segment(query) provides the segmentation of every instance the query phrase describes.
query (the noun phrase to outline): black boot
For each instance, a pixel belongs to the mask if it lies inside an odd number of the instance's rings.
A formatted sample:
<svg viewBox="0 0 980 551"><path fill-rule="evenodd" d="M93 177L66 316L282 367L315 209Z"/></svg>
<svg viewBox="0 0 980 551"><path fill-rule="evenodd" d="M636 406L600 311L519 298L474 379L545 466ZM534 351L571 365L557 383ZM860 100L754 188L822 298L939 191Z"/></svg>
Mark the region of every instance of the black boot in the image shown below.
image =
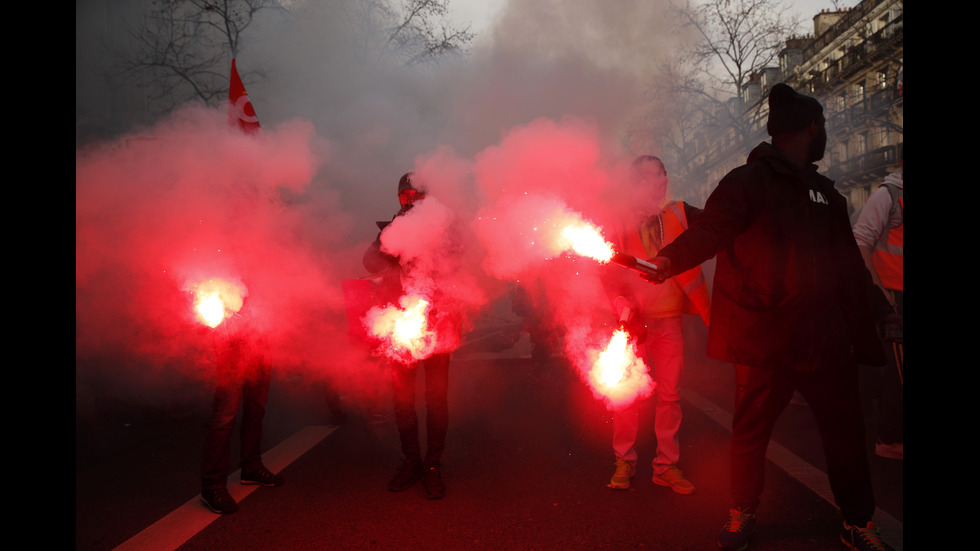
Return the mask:
<svg viewBox="0 0 980 551"><path fill-rule="evenodd" d="M420 460L416 460L406 459L399 470L389 483L387 488L391 491L396 492L402 491L410 487L423 476L423 466Z"/></svg>
<svg viewBox="0 0 980 551"><path fill-rule="evenodd" d="M446 488L441 478L439 467L435 466L429 466L425 468L424 479L424 486L427 498L429 499L440 499L445 496Z"/></svg>

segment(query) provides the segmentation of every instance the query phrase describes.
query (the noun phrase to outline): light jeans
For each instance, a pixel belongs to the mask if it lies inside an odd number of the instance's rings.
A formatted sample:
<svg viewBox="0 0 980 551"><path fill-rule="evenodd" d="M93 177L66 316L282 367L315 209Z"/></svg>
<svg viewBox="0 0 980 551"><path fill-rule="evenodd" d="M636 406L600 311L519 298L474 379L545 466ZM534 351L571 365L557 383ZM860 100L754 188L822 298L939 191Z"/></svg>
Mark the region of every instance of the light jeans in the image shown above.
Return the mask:
<svg viewBox="0 0 980 551"><path fill-rule="evenodd" d="M683 354L682 320L680 316L647 320L647 336L641 350L644 359L651 371L652 377L656 383L655 395L656 399L654 427L657 440L657 451L653 463L655 474L660 474L679 461L679 448L678 433L682 419L678 388L684 365ZM613 414L613 447L616 457L631 462L638 461L635 446L639 429L639 402L634 402L629 406Z"/></svg>

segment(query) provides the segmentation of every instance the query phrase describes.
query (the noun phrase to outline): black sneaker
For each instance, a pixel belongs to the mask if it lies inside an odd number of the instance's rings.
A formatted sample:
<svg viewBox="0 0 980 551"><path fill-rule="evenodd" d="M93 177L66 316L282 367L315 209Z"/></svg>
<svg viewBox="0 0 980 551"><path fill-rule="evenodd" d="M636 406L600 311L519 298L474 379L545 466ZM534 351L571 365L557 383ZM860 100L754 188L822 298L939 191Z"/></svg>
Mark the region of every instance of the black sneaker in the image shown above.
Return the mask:
<svg viewBox="0 0 980 551"><path fill-rule="evenodd" d="M246 471L243 469L241 473L241 484L255 484L265 486L282 486L284 483L284 477L271 473L265 466L261 466L253 471Z"/></svg>
<svg viewBox="0 0 980 551"><path fill-rule="evenodd" d="M719 548L725 551L741 551L748 548L749 537L753 534L756 528L756 517L754 513L745 511L744 509L732 508L730 511L730 516L729 520L723 527L718 536L718 542Z"/></svg>
<svg viewBox="0 0 980 551"><path fill-rule="evenodd" d="M388 484L388 490L395 492L402 491L410 487L422 477L423 473L423 467L421 461L415 460L405 460L400 469Z"/></svg>
<svg viewBox="0 0 980 551"><path fill-rule="evenodd" d="M427 498L430 499L440 499L444 497L446 492L446 488L441 478L441 475L438 467L431 466L426 468L423 482Z"/></svg>
<svg viewBox="0 0 980 551"><path fill-rule="evenodd" d="M886 551L879 534L879 530L873 522L868 522L865 527L855 526L850 526L845 522L842 529L841 539L849 548L860 551Z"/></svg>
<svg viewBox="0 0 980 551"><path fill-rule="evenodd" d="M239 510L237 504L225 487L213 490L203 490L200 497L201 502L212 511L219 514L230 514Z"/></svg>

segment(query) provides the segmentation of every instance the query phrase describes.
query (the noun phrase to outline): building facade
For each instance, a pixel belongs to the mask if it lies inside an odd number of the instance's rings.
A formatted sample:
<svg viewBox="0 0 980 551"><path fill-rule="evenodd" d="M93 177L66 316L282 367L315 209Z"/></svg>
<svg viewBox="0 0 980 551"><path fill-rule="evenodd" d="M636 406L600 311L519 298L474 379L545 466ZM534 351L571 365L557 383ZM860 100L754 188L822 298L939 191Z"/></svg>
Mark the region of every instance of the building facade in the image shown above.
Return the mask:
<svg viewBox="0 0 980 551"><path fill-rule="evenodd" d="M866 199L888 173L898 171L903 144L903 0L864 0L853 8L837 11L825 11L813 17L814 35L789 39L779 57L780 66L762 70L755 74L743 88L738 104L746 106L740 116L751 131L739 134L732 129L714 131L700 143L692 145L691 152L677 177L677 189L684 199L701 205L718 182L730 170L744 163L747 153L759 143L769 139L766 129L768 89L777 82L784 82L801 92L816 97L824 106L828 139L827 153L819 165L820 171L835 181L837 189L848 198L854 210L862 208Z"/></svg>

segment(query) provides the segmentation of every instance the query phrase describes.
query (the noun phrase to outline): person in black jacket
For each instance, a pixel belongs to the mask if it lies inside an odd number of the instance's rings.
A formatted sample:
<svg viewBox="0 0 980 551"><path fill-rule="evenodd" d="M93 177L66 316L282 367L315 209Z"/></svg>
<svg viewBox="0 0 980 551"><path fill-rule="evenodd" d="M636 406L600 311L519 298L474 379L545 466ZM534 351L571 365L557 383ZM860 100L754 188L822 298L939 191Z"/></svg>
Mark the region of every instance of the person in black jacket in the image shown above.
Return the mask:
<svg viewBox="0 0 980 551"><path fill-rule="evenodd" d="M755 512L763 489L766 450L775 423L796 390L806 399L818 424L826 456L831 489L844 518L842 541L857 549L883 549L872 516L876 508L870 478L856 364L881 365L886 360L876 335L875 321L897 316L883 295L873 286L850 228L845 199L813 163L822 159L827 141L822 107L816 99L800 94L785 84L778 84L770 90L767 129L773 142L759 144L749 155L747 163L726 175L706 202L702 218L650 261L660 269L651 279L657 283L690 269L717 254L708 344L708 356L735 364L736 390L730 453L732 510L717 542L722 549L745 549L756 526Z"/></svg>
<svg viewBox="0 0 980 551"><path fill-rule="evenodd" d="M441 476L441 457L444 450L449 421L448 404L448 384L450 357L449 351L441 349L423 360L404 365L390 362L394 411L403 457L402 465L387 486L390 491L397 492L408 489L421 479L428 499L440 499L445 496L446 488ZM401 259L381 251L381 232L365 252L362 261L368 271L379 276L381 280L377 294L380 303L396 303L403 292L403 278L408 267ZM414 180L414 173L408 172L400 178L398 188L400 209L393 219L404 215L426 196ZM419 422L416 410L416 377L420 366L425 370L426 427L426 451L423 459L419 436ZM439 331L446 333L458 332L456 321L452 315L444 312L437 322L433 314L432 322L439 325ZM389 223L378 223L379 228L383 231Z"/></svg>

